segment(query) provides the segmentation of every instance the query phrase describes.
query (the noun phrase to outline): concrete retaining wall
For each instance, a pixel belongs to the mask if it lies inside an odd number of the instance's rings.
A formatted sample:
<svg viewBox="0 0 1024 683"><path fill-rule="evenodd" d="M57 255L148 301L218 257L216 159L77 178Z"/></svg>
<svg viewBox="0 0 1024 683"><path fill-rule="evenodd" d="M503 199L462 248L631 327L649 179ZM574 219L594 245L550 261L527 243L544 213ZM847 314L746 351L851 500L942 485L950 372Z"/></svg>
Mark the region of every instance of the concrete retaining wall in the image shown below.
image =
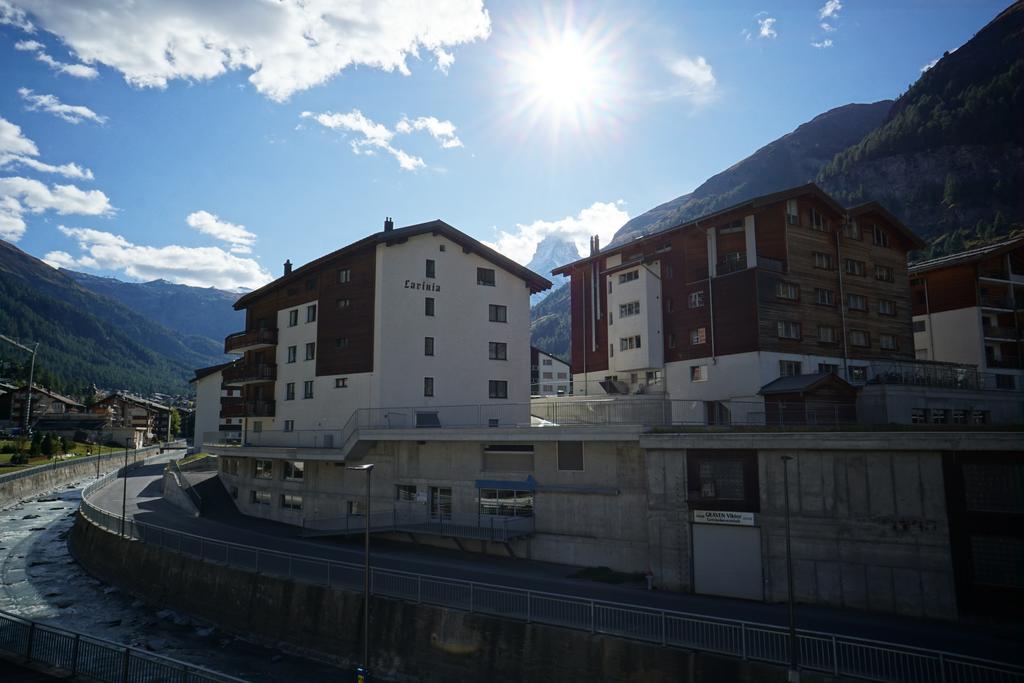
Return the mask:
<svg viewBox="0 0 1024 683"><path fill-rule="evenodd" d="M431 606L373 598L370 611L371 671L392 680L464 681L469 680L561 681L570 680L641 681L785 681L783 668L693 653L565 629L498 619ZM206 562L110 534L79 516L68 541L73 554L94 577L116 584L154 604L171 607L214 622L222 628L271 644L353 668L361 651L362 595L289 581ZM804 675L804 680L833 680Z"/></svg>
<svg viewBox="0 0 1024 683"><path fill-rule="evenodd" d="M193 517L200 517L200 512L191 498L183 487L177 476L171 469L167 468L164 472L162 482L162 495L163 499L174 505Z"/></svg>
<svg viewBox="0 0 1024 683"><path fill-rule="evenodd" d="M41 467L31 475L9 480L0 480L0 508L4 508L21 500L35 496L40 492L61 486L84 478L97 477L97 455L90 458L82 458L59 466L47 465ZM110 456L104 456L99 459L99 471L101 475L116 469L122 465L124 456L120 453ZM139 457L151 455L157 451L141 451Z"/></svg>

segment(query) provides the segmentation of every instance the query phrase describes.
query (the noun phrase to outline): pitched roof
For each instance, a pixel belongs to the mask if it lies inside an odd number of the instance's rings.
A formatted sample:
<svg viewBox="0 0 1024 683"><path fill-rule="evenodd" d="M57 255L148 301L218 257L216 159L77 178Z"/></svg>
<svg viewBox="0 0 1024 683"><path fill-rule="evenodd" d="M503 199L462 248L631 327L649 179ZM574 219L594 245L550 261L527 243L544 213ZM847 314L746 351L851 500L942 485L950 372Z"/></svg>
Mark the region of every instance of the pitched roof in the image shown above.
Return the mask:
<svg viewBox="0 0 1024 683"><path fill-rule="evenodd" d="M443 221L438 219L429 222L378 232L316 259L269 283L244 295L235 302L234 307L237 311L245 308L254 300L267 293L300 279L326 262L343 255L382 243L400 243L411 237L427 233L435 233L442 234L465 250L476 254L526 281L532 293L543 291L551 287L552 283L547 279L517 263Z"/></svg>
<svg viewBox="0 0 1024 683"><path fill-rule="evenodd" d="M221 371L236 362L236 360L228 361L227 362L194 370L195 377L189 380L190 384L195 382L217 372Z"/></svg>
<svg viewBox="0 0 1024 683"><path fill-rule="evenodd" d="M899 234L909 245L911 249L920 249L926 247L927 243L912 231L882 205L876 201L871 201L849 208L847 211L851 216L856 217L867 213L874 212L878 213L897 230Z"/></svg>
<svg viewBox="0 0 1024 683"><path fill-rule="evenodd" d="M785 377L781 377L763 386L758 393L764 395L799 393L806 393L830 383L837 383L841 388L845 388L854 394L858 389L833 373L812 373Z"/></svg>
<svg viewBox="0 0 1024 683"><path fill-rule="evenodd" d="M41 393L48 396L53 399L59 401L68 405L75 406L80 408L85 406L76 400L53 391L38 385L33 385L33 393ZM24 392L27 387L27 384L23 384L17 388L18 392Z"/></svg>
<svg viewBox="0 0 1024 683"><path fill-rule="evenodd" d="M909 274L915 275L956 265L978 261L1005 253L1019 247L1024 247L1024 236L1014 238L962 251L957 253L934 258L912 264L908 268Z"/></svg>

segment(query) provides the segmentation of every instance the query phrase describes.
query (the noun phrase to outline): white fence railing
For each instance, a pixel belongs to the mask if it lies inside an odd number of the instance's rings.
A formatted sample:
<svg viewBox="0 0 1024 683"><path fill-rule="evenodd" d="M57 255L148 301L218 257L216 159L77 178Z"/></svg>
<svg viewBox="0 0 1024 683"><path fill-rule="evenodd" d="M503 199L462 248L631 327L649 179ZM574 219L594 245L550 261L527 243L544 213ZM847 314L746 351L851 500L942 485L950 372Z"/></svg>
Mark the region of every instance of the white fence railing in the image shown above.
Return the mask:
<svg viewBox="0 0 1024 683"><path fill-rule="evenodd" d="M378 596L609 635L665 646L709 652L781 665L789 663L788 629L781 626L631 605L374 567L370 576L370 592ZM1024 667L951 653L802 629L798 633L799 663L803 669L874 681L909 683L1024 683ZM363 589L363 565L274 551L218 540L126 519L125 536L206 561L286 579L356 591ZM117 474L113 473L86 488L80 510L84 518L116 534L121 522L120 516L89 503L89 494Z"/></svg>

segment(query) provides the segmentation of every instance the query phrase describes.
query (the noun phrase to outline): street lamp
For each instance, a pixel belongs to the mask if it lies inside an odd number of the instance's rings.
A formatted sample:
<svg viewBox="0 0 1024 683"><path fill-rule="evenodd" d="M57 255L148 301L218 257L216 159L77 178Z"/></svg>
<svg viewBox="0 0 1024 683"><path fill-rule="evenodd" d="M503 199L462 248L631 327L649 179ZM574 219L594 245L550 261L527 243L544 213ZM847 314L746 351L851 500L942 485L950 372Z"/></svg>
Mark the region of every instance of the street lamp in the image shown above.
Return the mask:
<svg viewBox="0 0 1024 683"><path fill-rule="evenodd" d="M367 680L369 671L368 649L369 637L368 629L369 625L369 594L370 560L369 550L370 536L370 511L371 477L374 464L364 464L356 466L347 466L345 470L360 471L366 471L365 530L364 537L364 604L363 643L363 654L361 666L357 668L356 679L358 683L362 683Z"/></svg>
<svg viewBox="0 0 1024 683"><path fill-rule="evenodd" d="M788 468L793 456L783 455L781 459L783 463L784 491L785 519L786 557L788 590L789 649L790 653L790 667L787 678L788 683L798 683L800 679L798 664L798 642L795 621L795 607L790 528L790 501Z"/></svg>
<svg viewBox="0 0 1024 683"><path fill-rule="evenodd" d="M127 492L127 480L128 458L129 447L130 441L130 437L126 437L125 442L125 458L123 472L123 489L122 512L120 529L121 531L121 536L124 537L125 533L126 500Z"/></svg>

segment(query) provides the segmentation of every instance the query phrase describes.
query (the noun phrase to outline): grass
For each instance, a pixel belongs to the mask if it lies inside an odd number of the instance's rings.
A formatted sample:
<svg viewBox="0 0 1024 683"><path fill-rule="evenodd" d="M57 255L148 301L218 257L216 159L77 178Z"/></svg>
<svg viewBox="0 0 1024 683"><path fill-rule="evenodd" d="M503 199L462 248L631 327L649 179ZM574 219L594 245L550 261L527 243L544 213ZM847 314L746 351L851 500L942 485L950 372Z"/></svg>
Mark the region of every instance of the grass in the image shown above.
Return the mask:
<svg viewBox="0 0 1024 683"><path fill-rule="evenodd" d="M203 452L199 452L187 456L177 461L179 466L184 465L209 456L209 454Z"/></svg>
<svg viewBox="0 0 1024 683"><path fill-rule="evenodd" d="M105 454L123 452L123 448L119 448L78 442L73 442L66 458L61 454L54 455L52 459L42 455L30 457L28 463L23 465L10 465L11 453L0 454L0 473L15 471L26 468L77 457L83 457L89 455ZM17 445L17 440L0 440L0 448L9 444ZM28 447L27 441L24 447Z"/></svg>

